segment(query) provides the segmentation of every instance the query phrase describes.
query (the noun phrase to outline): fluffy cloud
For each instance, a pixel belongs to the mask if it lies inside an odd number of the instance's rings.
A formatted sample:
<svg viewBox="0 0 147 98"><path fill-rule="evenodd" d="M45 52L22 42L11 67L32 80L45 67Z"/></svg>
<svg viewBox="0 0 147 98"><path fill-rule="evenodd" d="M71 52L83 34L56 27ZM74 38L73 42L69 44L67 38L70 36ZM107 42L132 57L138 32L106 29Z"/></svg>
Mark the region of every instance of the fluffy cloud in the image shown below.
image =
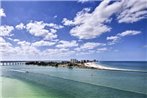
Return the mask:
<svg viewBox="0 0 147 98"><path fill-rule="evenodd" d="M42 21L30 21L30 22L25 25L26 24L21 23L15 26L16 29L20 30L25 29L31 34L38 37L42 37L46 40L52 40L56 38L57 38L57 33L56 35L57 30L63 28L63 26L52 23L46 23Z"/></svg>
<svg viewBox="0 0 147 98"><path fill-rule="evenodd" d="M119 39L119 37L117 36L111 36L106 38L108 39L106 40L111 40L115 41Z"/></svg>
<svg viewBox="0 0 147 98"><path fill-rule="evenodd" d="M90 1L91 0L78 0L78 2L83 3Z"/></svg>
<svg viewBox="0 0 147 98"><path fill-rule="evenodd" d="M53 18L54 18L54 19L58 17L56 14Z"/></svg>
<svg viewBox="0 0 147 98"><path fill-rule="evenodd" d="M49 32L51 33L49 33L43 38L46 40L52 40L56 38L57 38L57 34L53 33Z"/></svg>
<svg viewBox="0 0 147 98"><path fill-rule="evenodd" d="M19 24L14 27L19 30L25 29L25 25L22 23Z"/></svg>
<svg viewBox="0 0 147 98"><path fill-rule="evenodd" d="M61 59L73 56L80 55L85 55L94 53L99 50L97 50L98 46L105 46L105 44L101 43L89 42L84 44L80 46L81 50L81 51L74 50L78 45L78 43L77 42L73 40L74 41L59 41L58 45L54 47L49 47L51 48L41 50L38 48L36 47L47 46L53 45L58 42L54 42L52 43L49 41L43 41L43 40L32 43L25 41L21 41L18 39L11 39L11 41L15 41L17 44L17 46L14 46L10 43L4 40L3 37L0 37L0 52L1 52L3 57L5 58L14 59L14 58L18 59L33 59L37 58L46 59L46 58L53 59L53 58L57 59L57 58ZM98 51L105 51L105 49L101 49ZM70 49L68 48L73 47ZM96 50L96 51L94 50L95 48Z"/></svg>
<svg viewBox="0 0 147 98"><path fill-rule="evenodd" d="M21 40L17 39L12 40L15 42L19 42Z"/></svg>
<svg viewBox="0 0 147 98"><path fill-rule="evenodd" d="M55 48L55 49L50 48L52 49L48 49L44 51L43 52L42 54L43 56L52 57L50 58L55 57L55 58L62 57L69 56L75 53L76 52L68 49L62 48L57 48L59 49Z"/></svg>
<svg viewBox="0 0 147 98"><path fill-rule="evenodd" d="M39 50L31 45L31 43L24 41L17 41L18 46L15 47L10 43L5 40L1 37L0 38L0 51L2 56L5 57L9 58L13 57L17 57L18 60L18 57L22 57L23 59L23 56L28 57L40 54L40 50Z"/></svg>
<svg viewBox="0 0 147 98"><path fill-rule="evenodd" d="M119 1L111 2L111 0L104 0L94 9L93 13L92 11L91 13L89 8L85 8L81 11L77 13L73 20L69 20L65 18L62 20L63 24L67 26L71 26L73 27L70 31L70 33L71 35L79 38L80 39L90 39L95 38L98 36L99 36L104 33L111 31L111 27L105 24L107 24L112 21L112 16L114 15L116 16L119 23L125 22L126 23L131 23L136 22L147 17L147 5L146 7L147 1L145 0L123 0Z"/></svg>
<svg viewBox="0 0 147 98"><path fill-rule="evenodd" d="M59 29L63 28L63 26L51 23L45 23L42 21L34 21L36 22L31 22L26 25L26 29L30 32L29 33L35 36L40 36L44 37L45 40L51 40L57 38L57 33L56 35L57 29Z"/></svg>
<svg viewBox="0 0 147 98"><path fill-rule="evenodd" d="M118 35L123 37L126 36L132 35L136 35L141 33L141 31L129 30L126 31L118 34Z"/></svg>
<svg viewBox="0 0 147 98"><path fill-rule="evenodd" d="M17 39L14 39L10 37L7 37L8 40L15 42L19 42L21 40Z"/></svg>
<svg viewBox="0 0 147 98"><path fill-rule="evenodd" d="M58 42L60 43L57 45L56 46L56 47L61 48L67 48L74 47L78 46L78 43L77 42L73 40L74 41L66 41L62 40Z"/></svg>
<svg viewBox="0 0 147 98"><path fill-rule="evenodd" d="M117 35L113 36L112 36L105 38L110 41L108 44L109 45L113 45L118 42L118 40L121 38Z"/></svg>
<svg viewBox="0 0 147 98"><path fill-rule="evenodd" d="M32 46L30 42L24 41L20 41L16 43L21 46L13 48L18 51L19 49L19 53L17 52L18 55L24 55L28 56L32 55L36 55L40 54L40 50L39 50L33 46Z"/></svg>
<svg viewBox="0 0 147 98"><path fill-rule="evenodd" d="M0 37L0 48L3 49L1 48L6 49L4 48L12 46L10 43L6 42L4 38L2 37Z"/></svg>
<svg viewBox="0 0 147 98"><path fill-rule="evenodd" d="M127 36L131 36L136 35L141 33L141 31L129 30L127 30L121 33L116 34L118 35L108 37L105 39L112 41L107 44L112 45L118 42L118 40L122 38L123 37Z"/></svg>
<svg viewBox="0 0 147 98"><path fill-rule="evenodd" d="M104 24L107 23L111 21L112 20L108 18L110 18L112 14L116 13L121 6L120 5L121 3L120 2L116 2L109 5L110 1L111 0L105 0L101 2L99 6L98 5L92 13L89 12L90 10L86 8L81 11L77 13L76 17L72 20L67 20L65 17L63 20L64 25L73 25L75 26L71 29L70 34L73 36L75 36L79 38L80 39L88 39L95 38L100 35L106 32L108 32L112 29L111 28Z"/></svg>
<svg viewBox="0 0 147 98"><path fill-rule="evenodd" d="M6 17L6 14L4 13L4 9L2 8L0 8L0 17Z"/></svg>
<svg viewBox="0 0 147 98"><path fill-rule="evenodd" d="M0 36L9 36L10 34L14 29L14 27L13 26L3 25L5 26L0 26Z"/></svg>
<svg viewBox="0 0 147 98"><path fill-rule="evenodd" d="M32 44L29 42L23 41L19 41L17 44L21 46L30 46Z"/></svg>
<svg viewBox="0 0 147 98"><path fill-rule="evenodd" d="M55 29L59 29L63 28L63 26L52 23L46 23L46 27L47 26L51 27Z"/></svg>
<svg viewBox="0 0 147 98"><path fill-rule="evenodd" d="M53 32L52 32L45 28L47 25L47 24L42 21L38 22L39 21L34 21L36 22L31 22L26 25L26 29L30 32L29 33L35 36L41 36L45 37L47 39L48 38L49 40L52 39L56 38L58 36ZM46 36L47 36L47 37L46 37Z"/></svg>
<svg viewBox="0 0 147 98"><path fill-rule="evenodd" d="M101 48L98 48L96 52L98 53L107 51L109 49L105 47Z"/></svg>
<svg viewBox="0 0 147 98"><path fill-rule="evenodd" d="M62 22L63 22L65 26L69 26L67 25L71 26L69 25L74 25L74 22L71 20L66 19L68 18L63 18Z"/></svg>
<svg viewBox="0 0 147 98"><path fill-rule="evenodd" d="M15 52L12 44L8 42L2 37L0 37L0 56L3 57L5 55L9 55L10 57L11 54L15 54Z"/></svg>
<svg viewBox="0 0 147 98"><path fill-rule="evenodd" d="M82 51L94 49L99 46L105 46L105 44L101 43L92 42L89 42L85 43L79 47L74 49L77 51Z"/></svg>
<svg viewBox="0 0 147 98"><path fill-rule="evenodd" d="M28 59L32 58L30 59L39 58L49 58L51 59L53 57L57 58L61 57L62 59L63 55L65 57L70 55L75 54L75 51L74 51L70 49L66 49L68 48L66 47L72 47L70 46L65 46L66 48L60 47L62 48L55 48L57 47L45 49L44 50L40 50L36 47L45 46L50 46L55 44L56 42L43 41L43 40L32 43L25 41L21 41L17 39L16 40L15 42L17 42L17 46L13 46L12 44L8 42L2 37L0 37L0 55L4 56L2 57L5 58L13 59L14 58L19 59L17 58L22 59ZM72 41L70 42L75 43L75 41ZM11 41L14 41L14 39L11 39Z"/></svg>
<svg viewBox="0 0 147 98"><path fill-rule="evenodd" d="M3 58L4 59L18 59L18 58L22 60L23 59L25 60L30 59L28 60L32 59L41 58L46 58L44 59L48 58L52 59L52 57L58 58L60 57L61 59L64 55L64 57L74 54L75 54L75 51L71 50L72 49L67 49L67 47L70 47L75 46L77 45L76 41L67 42L61 41L62 44L62 42L65 43L63 44L68 43L68 45L68 46L57 48L56 47L52 48L45 49L41 50L38 48L36 47L49 46L53 45L57 43L57 41L51 42L53 41L47 41L43 40L32 43L25 41L21 41L18 39L6 38L8 39L10 39L6 41L3 37L0 37L0 54ZM18 44L14 45L16 46L13 45L9 42L7 41L13 41ZM69 45L70 42L71 45L72 43L72 46Z"/></svg>
<svg viewBox="0 0 147 98"><path fill-rule="evenodd" d="M82 49L93 49L97 47L97 46L101 46L105 45L105 44L93 42L88 42L81 46Z"/></svg>
<svg viewBox="0 0 147 98"><path fill-rule="evenodd" d="M120 12L117 18L119 23L124 23L122 22L127 23L131 23L136 22L142 19L147 18L147 1L145 0L122 0L122 6L120 10Z"/></svg>
<svg viewBox="0 0 147 98"><path fill-rule="evenodd" d="M42 40L40 41L39 41L32 43L32 46L38 47L43 46L51 46L55 44L57 42L51 42Z"/></svg>
<svg viewBox="0 0 147 98"><path fill-rule="evenodd" d="M108 49L105 47L101 48L96 49L99 51L106 51Z"/></svg>

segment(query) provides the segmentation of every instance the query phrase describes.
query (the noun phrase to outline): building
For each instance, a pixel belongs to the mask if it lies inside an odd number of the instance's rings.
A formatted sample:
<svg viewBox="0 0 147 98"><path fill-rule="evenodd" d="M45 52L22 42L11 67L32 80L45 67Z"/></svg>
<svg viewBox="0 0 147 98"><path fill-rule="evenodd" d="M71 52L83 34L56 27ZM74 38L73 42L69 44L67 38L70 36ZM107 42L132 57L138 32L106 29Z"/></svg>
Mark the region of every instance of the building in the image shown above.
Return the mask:
<svg viewBox="0 0 147 98"><path fill-rule="evenodd" d="M79 61L76 59L71 59L70 62L73 63L77 63Z"/></svg>

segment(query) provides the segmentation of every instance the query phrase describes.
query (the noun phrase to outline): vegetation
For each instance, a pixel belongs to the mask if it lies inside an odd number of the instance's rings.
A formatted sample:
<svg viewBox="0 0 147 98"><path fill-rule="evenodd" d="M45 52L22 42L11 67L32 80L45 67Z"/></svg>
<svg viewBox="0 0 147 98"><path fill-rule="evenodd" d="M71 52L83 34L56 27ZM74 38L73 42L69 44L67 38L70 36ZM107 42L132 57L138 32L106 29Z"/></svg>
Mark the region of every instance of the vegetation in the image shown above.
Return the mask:
<svg viewBox="0 0 147 98"><path fill-rule="evenodd" d="M31 62L26 62L26 65L32 65L45 66L51 66L58 67L58 64L60 63L54 62L46 62L40 61L42 62L38 61L29 61Z"/></svg>
<svg viewBox="0 0 147 98"><path fill-rule="evenodd" d="M45 66L59 67L66 67L70 68L77 67L82 68L86 68L84 65L84 63L91 62L96 62L96 60L91 61L89 60L82 60L80 61L73 62L69 61L63 61L59 62L55 61L47 61L49 62L45 61L30 61L26 62L26 65L32 65Z"/></svg>

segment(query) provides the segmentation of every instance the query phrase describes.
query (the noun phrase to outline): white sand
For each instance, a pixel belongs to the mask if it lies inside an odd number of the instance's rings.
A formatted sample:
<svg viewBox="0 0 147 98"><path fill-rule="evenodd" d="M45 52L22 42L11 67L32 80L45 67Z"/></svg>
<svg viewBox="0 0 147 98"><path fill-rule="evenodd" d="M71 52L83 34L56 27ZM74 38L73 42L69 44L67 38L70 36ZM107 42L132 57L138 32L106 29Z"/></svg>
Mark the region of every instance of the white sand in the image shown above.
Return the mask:
<svg viewBox="0 0 147 98"><path fill-rule="evenodd" d="M108 67L98 64L91 62L89 63L88 63L83 64L87 67L99 69L104 70L123 70L125 69L121 69Z"/></svg>

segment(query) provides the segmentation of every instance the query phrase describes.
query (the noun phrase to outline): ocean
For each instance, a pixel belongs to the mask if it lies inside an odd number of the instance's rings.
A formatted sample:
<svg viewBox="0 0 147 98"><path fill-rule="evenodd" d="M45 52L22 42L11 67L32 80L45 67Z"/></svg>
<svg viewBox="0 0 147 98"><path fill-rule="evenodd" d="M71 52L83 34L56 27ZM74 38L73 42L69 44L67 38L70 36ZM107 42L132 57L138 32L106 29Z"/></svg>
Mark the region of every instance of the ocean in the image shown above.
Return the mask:
<svg viewBox="0 0 147 98"><path fill-rule="evenodd" d="M110 68L116 68L121 70L100 70L92 69L72 68L58 67L59 68L51 67L47 66L47 67L31 65L21 65L1 66L1 76L0 80L1 86L1 98L132 98L147 98L147 62L127 61L115 62L117 61L110 61L108 62L104 61L102 62L98 62L97 65L101 65ZM120 71L122 70L120 69L126 69L124 70Z"/></svg>

